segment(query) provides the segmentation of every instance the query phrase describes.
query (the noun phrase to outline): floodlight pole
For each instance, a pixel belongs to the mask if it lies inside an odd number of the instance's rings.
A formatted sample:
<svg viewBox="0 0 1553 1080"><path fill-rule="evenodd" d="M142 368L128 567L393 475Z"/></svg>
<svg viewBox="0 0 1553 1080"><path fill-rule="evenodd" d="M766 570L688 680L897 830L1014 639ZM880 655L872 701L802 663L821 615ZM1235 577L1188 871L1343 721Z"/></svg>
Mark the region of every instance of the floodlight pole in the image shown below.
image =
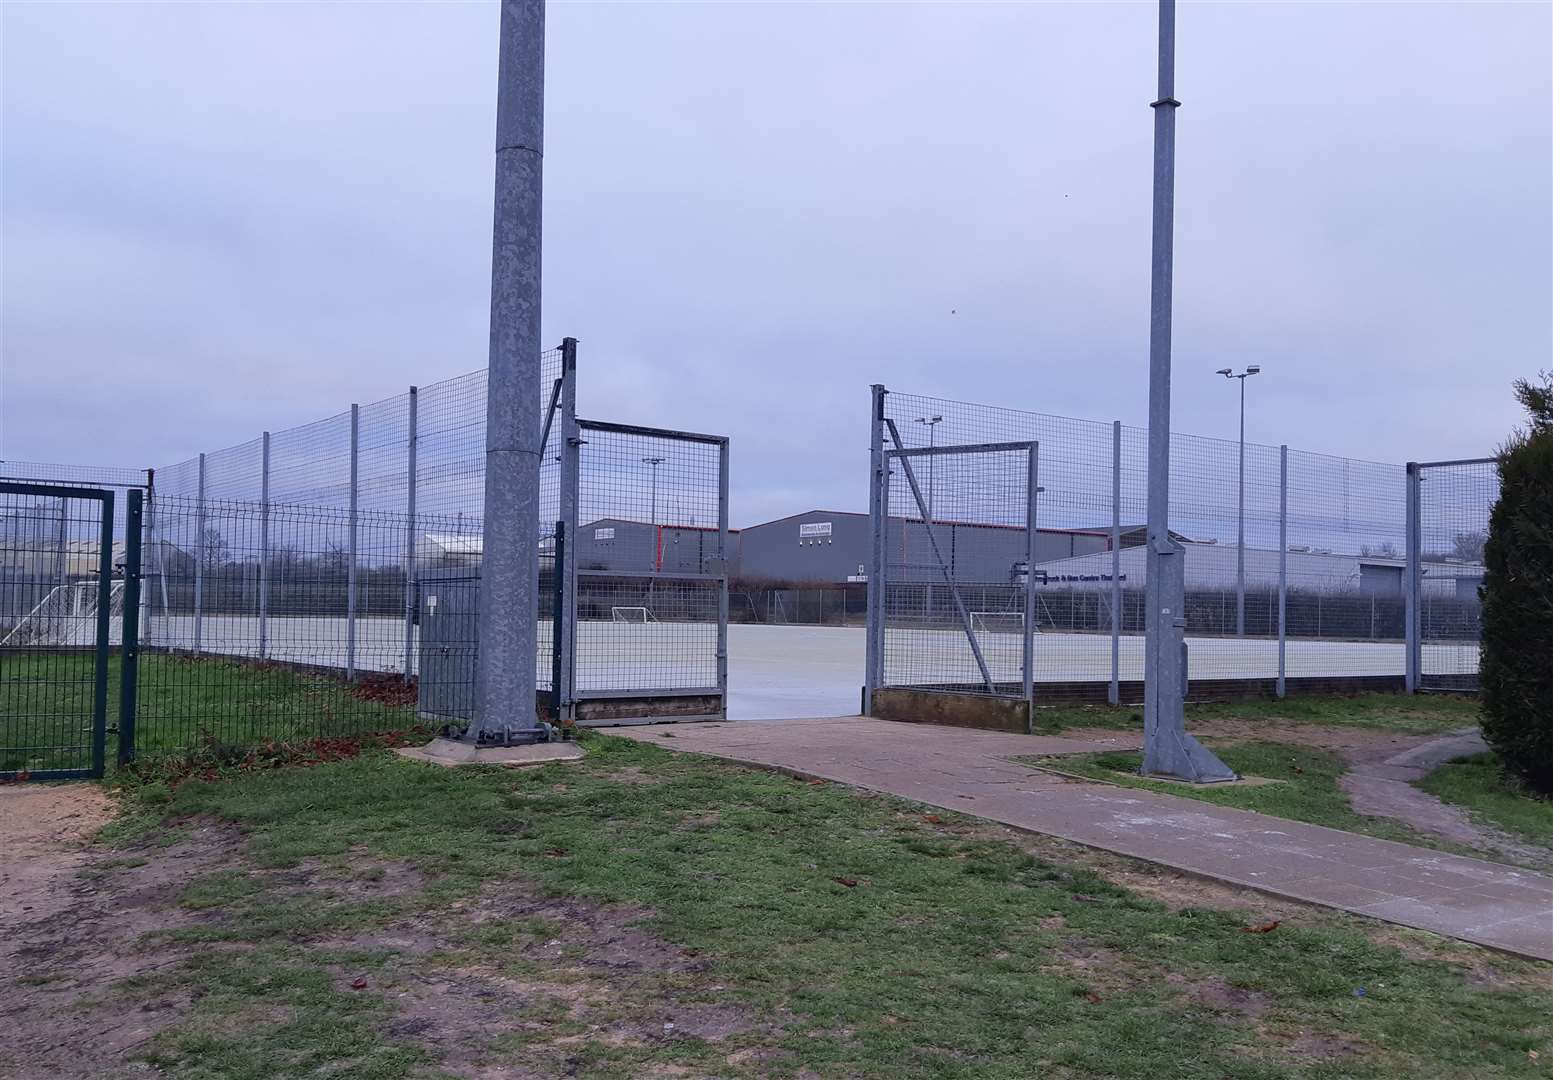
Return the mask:
<svg viewBox="0 0 1553 1080"><path fill-rule="evenodd" d="M545 0L502 0L500 17L496 158L481 585L479 615L476 713L466 737L477 745L545 741L549 731L536 717L536 690L540 428L541 235Z"/></svg>
<svg viewBox="0 0 1553 1080"><path fill-rule="evenodd" d="M1175 110L1180 106L1174 95L1175 0L1159 0L1158 96L1154 103L1154 143L1147 519L1147 631L1145 661L1145 741L1142 772L1197 782L1232 780L1236 775L1184 730L1184 703L1186 674L1184 599L1184 549L1169 535L1169 472Z"/></svg>

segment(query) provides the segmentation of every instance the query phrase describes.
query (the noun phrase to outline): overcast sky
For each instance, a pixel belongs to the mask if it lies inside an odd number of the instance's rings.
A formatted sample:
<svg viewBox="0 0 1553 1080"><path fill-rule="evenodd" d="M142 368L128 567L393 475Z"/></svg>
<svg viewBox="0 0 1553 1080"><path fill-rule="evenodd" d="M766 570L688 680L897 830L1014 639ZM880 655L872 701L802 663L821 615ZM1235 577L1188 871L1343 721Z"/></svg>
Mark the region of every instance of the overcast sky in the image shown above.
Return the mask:
<svg viewBox="0 0 1553 1080"><path fill-rule="evenodd" d="M548 43L545 256L545 339L581 338L581 407L588 416L729 433L734 438L735 525L812 507L865 508L868 384L1136 425L1146 418L1153 4L551 4ZM3 369L0 458L161 466L485 365L498 9L492 4L31 4L3 3ZM1553 329L1553 5L1525 4L1185 4L1179 9L1175 429L1232 436L1235 388L1212 371L1253 361L1266 371L1249 387L1248 430L1253 440L1385 461L1481 455L1517 420L1508 383L1551 363Z"/></svg>

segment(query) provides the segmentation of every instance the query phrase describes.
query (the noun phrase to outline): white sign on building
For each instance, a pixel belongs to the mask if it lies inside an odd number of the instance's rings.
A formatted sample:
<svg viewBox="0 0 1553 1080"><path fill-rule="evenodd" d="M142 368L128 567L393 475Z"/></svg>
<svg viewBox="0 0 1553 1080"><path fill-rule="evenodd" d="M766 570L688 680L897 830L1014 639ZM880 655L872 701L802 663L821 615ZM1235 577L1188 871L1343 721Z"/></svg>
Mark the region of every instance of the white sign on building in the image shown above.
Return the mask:
<svg viewBox="0 0 1553 1080"><path fill-rule="evenodd" d="M615 538L615 530L612 526L594 529L594 541L611 540Z"/></svg>
<svg viewBox="0 0 1553 1080"><path fill-rule="evenodd" d="M819 537L828 537L832 535L832 522L825 521L823 522L803 523L799 525L799 539Z"/></svg>

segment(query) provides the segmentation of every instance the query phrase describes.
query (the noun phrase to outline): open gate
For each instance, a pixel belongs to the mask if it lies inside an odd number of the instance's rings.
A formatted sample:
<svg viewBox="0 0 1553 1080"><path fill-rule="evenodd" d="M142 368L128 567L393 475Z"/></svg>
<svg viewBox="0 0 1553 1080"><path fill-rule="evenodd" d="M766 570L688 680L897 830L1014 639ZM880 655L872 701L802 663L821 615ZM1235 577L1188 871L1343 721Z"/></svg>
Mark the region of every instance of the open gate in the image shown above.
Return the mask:
<svg viewBox="0 0 1553 1080"><path fill-rule="evenodd" d="M1029 730L1032 716L1037 611L1031 571L1035 563L1038 445L1032 441L920 447L906 447L894 422L882 415L882 395L876 391L871 508L872 534L864 711L885 719L929 719L942 723Z"/></svg>
<svg viewBox="0 0 1553 1080"><path fill-rule="evenodd" d="M0 780L98 778L105 771L111 684L120 682L120 723L133 726L134 656L138 626L140 491L130 491L125 508L125 543L115 546L115 495L112 490L0 480Z"/></svg>

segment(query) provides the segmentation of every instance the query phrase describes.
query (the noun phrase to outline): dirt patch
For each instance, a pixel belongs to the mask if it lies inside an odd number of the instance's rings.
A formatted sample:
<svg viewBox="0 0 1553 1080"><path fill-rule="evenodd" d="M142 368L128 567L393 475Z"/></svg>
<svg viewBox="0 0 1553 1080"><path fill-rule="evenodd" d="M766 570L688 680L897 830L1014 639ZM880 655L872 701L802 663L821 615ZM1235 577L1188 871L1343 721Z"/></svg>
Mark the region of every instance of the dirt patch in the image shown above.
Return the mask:
<svg viewBox="0 0 1553 1080"><path fill-rule="evenodd" d="M9 938L13 920L29 920L68 905L67 883L86 858L85 847L92 834L111 817L113 804L98 785L85 783L52 785L7 785L0 788L0 926Z"/></svg>
<svg viewBox="0 0 1553 1080"><path fill-rule="evenodd" d="M585 1058L589 1044L617 1047L654 1047L685 1039L717 1042L776 1025L716 1000L718 990L697 951L669 943L641 925L652 913L629 905L595 905L569 898L547 897L510 880L435 915L419 916L330 945L445 955L446 964L402 962L389 966L387 993L397 1012L391 1031L427 1047L447 1070L459 1076L513 1078L569 1075ZM470 939L508 925L521 930L509 947L470 950Z"/></svg>
<svg viewBox="0 0 1553 1080"><path fill-rule="evenodd" d="M107 990L124 980L149 975L183 961L193 947L170 942L160 933L194 924L207 916L180 908L177 900L193 879L235 860L241 837L233 829L207 825L195 827L177 843L162 848L151 841L129 851L73 850L73 859L59 868L46 902L3 922L0 963L6 985L0 1017L8 1033L0 1059L0 1072L19 1080L115 1077L123 1074L125 1057L180 1017L190 1004L183 992L139 994L132 1001L108 1000Z"/></svg>
<svg viewBox="0 0 1553 1080"><path fill-rule="evenodd" d="M1261 1018L1272 1008L1273 1001L1270 996L1262 992L1234 986L1221 979L1211 979L1195 983L1173 973L1167 976L1167 981L1182 985L1186 997L1194 1003L1216 1012L1227 1013L1249 1018Z"/></svg>

